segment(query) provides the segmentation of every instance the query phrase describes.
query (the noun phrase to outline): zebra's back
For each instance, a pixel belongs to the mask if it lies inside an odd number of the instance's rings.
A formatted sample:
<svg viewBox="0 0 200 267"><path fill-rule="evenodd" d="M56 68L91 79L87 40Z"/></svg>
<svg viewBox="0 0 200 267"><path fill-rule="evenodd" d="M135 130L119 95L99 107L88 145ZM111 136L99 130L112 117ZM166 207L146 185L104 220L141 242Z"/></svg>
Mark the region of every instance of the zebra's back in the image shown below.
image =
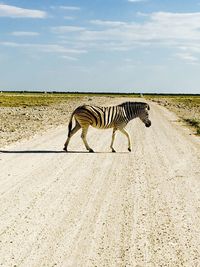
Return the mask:
<svg viewBox="0 0 200 267"><path fill-rule="evenodd" d="M118 123L121 123L125 116L123 107L117 106L103 107L87 105L85 105L78 107L75 111L75 117L78 122L83 125L88 124L96 128L103 129L116 127Z"/></svg>

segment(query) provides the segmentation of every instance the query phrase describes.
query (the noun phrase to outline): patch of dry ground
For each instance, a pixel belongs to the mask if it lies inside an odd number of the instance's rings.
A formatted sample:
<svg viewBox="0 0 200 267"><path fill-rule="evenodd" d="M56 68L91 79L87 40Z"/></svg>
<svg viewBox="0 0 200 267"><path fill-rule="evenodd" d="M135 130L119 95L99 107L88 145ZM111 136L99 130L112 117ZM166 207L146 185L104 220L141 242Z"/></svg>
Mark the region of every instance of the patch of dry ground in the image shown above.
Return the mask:
<svg viewBox="0 0 200 267"><path fill-rule="evenodd" d="M66 102L62 102L54 104L47 106L38 106L4 107L0 107L0 148L11 143L21 140L25 138L27 139L39 132L50 129L63 124L66 124L66 128L67 126L69 117L72 111L78 106L84 103L91 104L102 105L109 102L109 97L83 97L78 97L75 101L74 99Z"/></svg>
<svg viewBox="0 0 200 267"><path fill-rule="evenodd" d="M138 119L131 122L128 127L133 144L133 149L131 153L127 152L127 139L119 133L116 138L115 148L119 153L110 153L111 130L102 131L91 128L88 135L88 142L97 153L86 153L79 134L75 135L68 148L74 153L66 153L62 151L63 144L66 138L66 127L58 127L32 139L9 146L0 151L0 167L1 171L0 182L0 266L11 267L15 266L26 267L50 266L69 267L150 267L154 266L171 267L200 267L200 164L200 147L198 137L189 134L189 130L180 125L177 121L177 117L165 108L152 103L150 113L152 127L146 128Z"/></svg>

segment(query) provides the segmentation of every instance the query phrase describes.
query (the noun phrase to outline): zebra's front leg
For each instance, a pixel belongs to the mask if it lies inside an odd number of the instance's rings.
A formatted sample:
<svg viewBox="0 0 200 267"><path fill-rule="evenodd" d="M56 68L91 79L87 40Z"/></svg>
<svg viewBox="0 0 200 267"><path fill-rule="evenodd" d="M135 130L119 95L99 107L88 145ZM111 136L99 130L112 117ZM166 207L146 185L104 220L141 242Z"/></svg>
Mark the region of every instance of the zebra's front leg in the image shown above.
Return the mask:
<svg viewBox="0 0 200 267"><path fill-rule="evenodd" d="M123 134L127 136L128 140L128 151L131 152L131 144L130 137L127 131L123 128L122 128L120 129L119 129Z"/></svg>
<svg viewBox="0 0 200 267"><path fill-rule="evenodd" d="M82 131L81 137L87 150L90 152L94 152L92 148L91 149L87 142L86 137L88 129L88 126L87 128L83 128Z"/></svg>
<svg viewBox="0 0 200 267"><path fill-rule="evenodd" d="M113 127L112 139L110 147L112 150L112 152L116 152L114 148L113 149L114 138L115 140L116 130L118 129L114 128Z"/></svg>

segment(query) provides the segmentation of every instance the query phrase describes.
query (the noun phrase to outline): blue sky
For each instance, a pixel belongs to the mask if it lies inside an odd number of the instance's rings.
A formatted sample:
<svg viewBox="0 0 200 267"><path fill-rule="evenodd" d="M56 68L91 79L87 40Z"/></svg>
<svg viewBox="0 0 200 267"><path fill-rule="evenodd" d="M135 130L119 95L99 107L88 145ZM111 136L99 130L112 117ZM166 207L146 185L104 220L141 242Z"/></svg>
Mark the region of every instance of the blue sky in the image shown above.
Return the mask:
<svg viewBox="0 0 200 267"><path fill-rule="evenodd" d="M6 0L0 2L0 90L48 90L67 91L136 92L200 93L200 0L178 0L174 1L156 0L69 0L18 1Z"/></svg>

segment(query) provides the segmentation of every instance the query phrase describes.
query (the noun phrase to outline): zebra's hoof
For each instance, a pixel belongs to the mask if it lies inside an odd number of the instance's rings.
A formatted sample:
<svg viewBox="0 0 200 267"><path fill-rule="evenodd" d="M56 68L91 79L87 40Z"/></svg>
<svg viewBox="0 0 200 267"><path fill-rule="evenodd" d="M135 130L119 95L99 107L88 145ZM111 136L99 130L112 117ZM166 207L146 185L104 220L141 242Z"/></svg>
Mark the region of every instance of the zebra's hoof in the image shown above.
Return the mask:
<svg viewBox="0 0 200 267"><path fill-rule="evenodd" d="M94 150L93 149L89 149L90 154L91 153L94 153Z"/></svg>
<svg viewBox="0 0 200 267"><path fill-rule="evenodd" d="M63 150L67 152L67 148L65 147L63 147Z"/></svg>
<svg viewBox="0 0 200 267"><path fill-rule="evenodd" d="M116 152L113 148L112 151L114 154Z"/></svg>
<svg viewBox="0 0 200 267"><path fill-rule="evenodd" d="M131 152L131 148L128 148L128 151Z"/></svg>

